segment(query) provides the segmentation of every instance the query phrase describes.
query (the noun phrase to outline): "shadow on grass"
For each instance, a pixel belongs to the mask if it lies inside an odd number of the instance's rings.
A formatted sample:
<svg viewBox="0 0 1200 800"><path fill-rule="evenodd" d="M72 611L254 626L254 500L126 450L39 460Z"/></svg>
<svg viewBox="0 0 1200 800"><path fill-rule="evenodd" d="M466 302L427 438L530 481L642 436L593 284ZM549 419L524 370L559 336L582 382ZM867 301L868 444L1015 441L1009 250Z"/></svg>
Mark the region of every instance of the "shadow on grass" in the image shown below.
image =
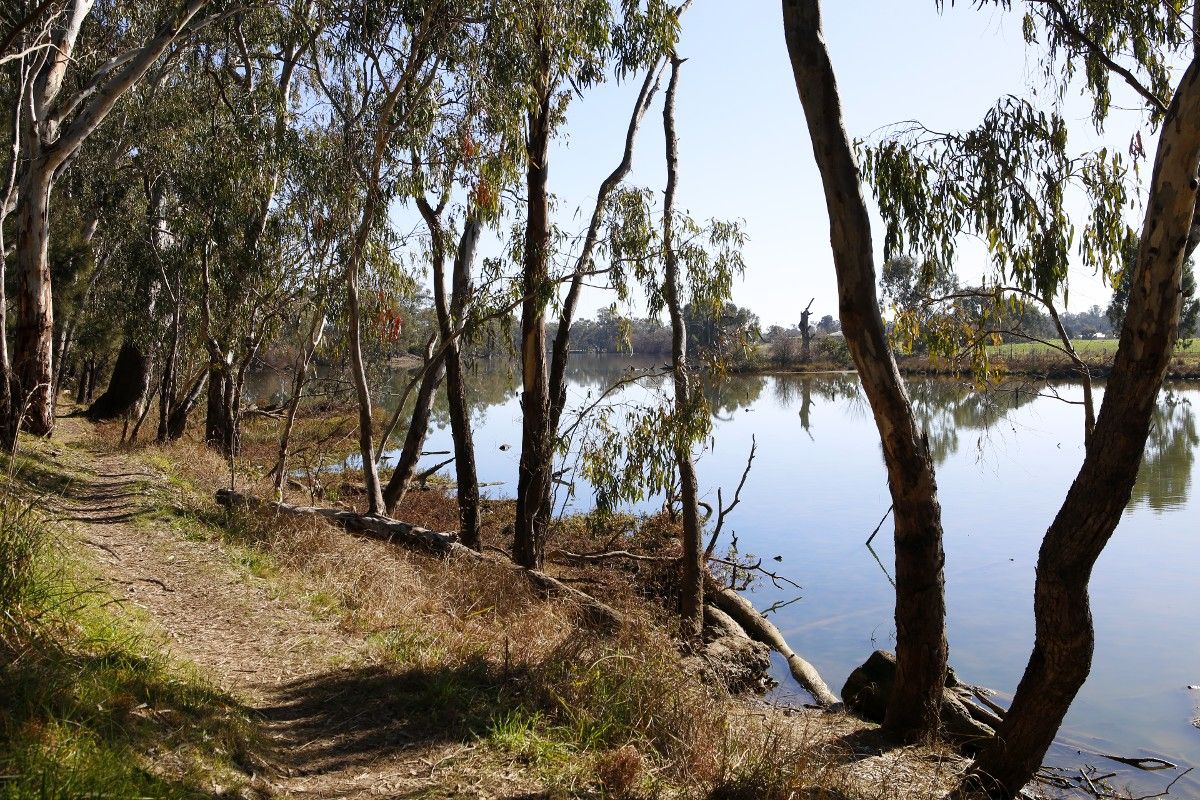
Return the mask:
<svg viewBox="0 0 1200 800"><path fill-rule="evenodd" d="M880 756L903 746L891 740L883 734L880 728L860 730L841 736L834 740L833 746L844 755L843 760L847 763L851 763L874 757Z"/></svg>
<svg viewBox="0 0 1200 800"><path fill-rule="evenodd" d="M23 633L0 631L0 798L151 797L156 798L236 796L230 790L214 788L215 780L188 779L190 775L248 772L261 761L255 754L254 733L246 709L230 697L172 669L161 658L139 654L130 640L83 633L37 629Z"/></svg>
<svg viewBox="0 0 1200 800"><path fill-rule="evenodd" d="M401 751L458 742L469 743L494 735L496 727L518 714L531 718L517 689L525 680L525 675L498 675L477 660L460 666L431 669L375 666L339 669L299 679L278 689L273 704L259 710L264 722L281 746L273 761L299 775L313 775L365 765Z"/></svg>

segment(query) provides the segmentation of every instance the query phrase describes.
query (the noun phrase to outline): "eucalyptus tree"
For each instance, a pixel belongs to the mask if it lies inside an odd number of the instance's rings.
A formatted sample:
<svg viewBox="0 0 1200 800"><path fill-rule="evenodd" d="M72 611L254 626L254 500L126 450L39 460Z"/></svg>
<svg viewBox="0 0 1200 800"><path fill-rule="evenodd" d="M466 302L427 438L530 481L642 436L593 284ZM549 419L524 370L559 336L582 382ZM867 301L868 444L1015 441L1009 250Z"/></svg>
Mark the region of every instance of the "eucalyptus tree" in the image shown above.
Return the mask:
<svg viewBox="0 0 1200 800"><path fill-rule="evenodd" d="M298 289L288 281L295 259L280 210L279 194L292 171L311 169L302 156L297 129L298 77L322 28L318 3L298 0L294 2L247 7L231 15L202 50L197 65L207 78L200 90L210 98L208 128L199 132L197 162L186 167L206 174L183 183L200 257L200 339L210 359L207 382L206 439L228 456L238 451L242 389L248 367Z"/></svg>
<svg viewBox="0 0 1200 800"><path fill-rule="evenodd" d="M502 194L516 182L520 143L518 134L520 102L507 86L488 80L488 49L491 45L484 23L444 41L442 57L446 67L430 87L438 110L418 136L410 137L409 180L400 182L396 200L415 204L426 229L436 331L428 340L409 426L395 469L382 494L389 513L403 498L413 478L429 425L435 390L444 377L454 451L460 540L479 550L481 527L478 484L462 345L483 322L494 315L506 316L512 308L493 308L485 292L475 293L472 283L477 245L483 226L499 224L503 211ZM401 407L382 438L381 450L401 411ZM447 261L451 286L447 295ZM461 223L461 233L453 231Z"/></svg>
<svg viewBox="0 0 1200 800"><path fill-rule="evenodd" d="M659 494L682 502L683 532L679 604L685 636L698 635L703 623L704 582L715 534L708 548L702 547L703 521L699 518L698 481L692 452L711 435L714 404L707 398L704 385L693 376L688 354L688 317L704 319L719 317L728 304L734 278L745 270L742 252L747 237L739 222L718 220L698 221L675 207L679 177L673 106L681 60L673 58L663 114L666 146L667 182L661 208L656 207L651 190L626 188L612 195L599 241L597 260L607 263L607 277L621 304L640 297L653 320L666 311L671 323L670 387L664 384L662 372L632 373L579 409L562 436L578 440L582 475L595 487L597 507L604 511L622 502L634 502ZM635 382L665 395L650 403L626 403L622 421L616 421L620 409L604 402L612 391Z"/></svg>
<svg viewBox="0 0 1200 800"><path fill-rule="evenodd" d="M193 0L150 7L114 3L88 31L84 27L93 11L93 0L68 0L45 29L26 28L23 37L36 30L37 41L21 42L21 67L29 77L23 84L19 120L14 127L15 147L21 165L15 193L17 318L14 331L12 377L18 393L20 411L29 430L37 435L49 435L54 425L52 284L48 259L50 197L58 172L115 107L119 99L148 72L157 61L206 20L210 0Z"/></svg>
<svg viewBox="0 0 1200 800"><path fill-rule="evenodd" d="M552 471L572 317L583 279L591 271L591 254L606 199L628 171L627 165L602 185L581 253L575 262L556 341L554 365L549 364L546 341L546 311L557 291L552 269L555 239L549 187L549 149L564 123L571 97L605 80L611 72L619 79L642 67L656 68L676 37L679 11L661 0L622 0L619 17L609 0L586 0L582 2L506 0L493 6L489 40L503 45L489 51L489 72L498 86L510 86L520 100L524 139L525 203L523 240L519 249L522 269L520 353L522 377L522 443L518 478L514 557L524 567L540 567L551 510ZM636 131L650 83L641 92L630 134Z"/></svg>
<svg viewBox="0 0 1200 800"><path fill-rule="evenodd" d="M1184 260L1196 208L1196 175L1200 160L1200 63L1194 58L1173 89L1168 64L1194 43L1188 21L1177 4L1117 4L1100 0L1029 0L1024 25L1027 40L1047 45L1043 63L1048 79L1081 71L1093 101L1093 123L1101 133L1111 104L1110 73L1129 84L1145 102L1151 123L1161 125L1127 312L1112 373L1081 468L1044 539L1039 556L1034 602L1036 635L1034 650L1006 719L971 768L961 792L1011 798L1033 775L1090 668L1093 640L1087 585L1093 565L1113 532L1130 497L1155 404L1177 332ZM1052 297L1064 280L1073 232L1060 200L1075 173L1092 203L1087 225L1079 238L1077 257L1109 271L1124 238L1122 163L1104 149L1077 160L1065 158L1066 130L1061 118L1018 101L1003 101L978 134L943 141L923 154L893 143L871 166L891 236L905 227L930 237L932 247L951 247L955 230L983 231L1000 273L1045 297ZM861 290L842 294L842 314L865 313L872 244L853 151L841 125L837 92L820 30L819 4L813 0L784 0L785 27L796 80L826 185L839 277L851 279ZM965 204L954 192L966 186L975 192L978 205ZM970 157L940 162L941 144ZM889 360L886 349L865 353L868 363ZM931 469L925 502L934 498ZM902 175L902 181L880 181L880 175ZM931 692L941 676L928 675ZM1055 84L1061 98L1067 82Z"/></svg>
<svg viewBox="0 0 1200 800"><path fill-rule="evenodd" d="M837 275L842 329L879 429L894 509L896 553L896 637L897 675L883 725L890 734L907 740L936 736L948 653L946 634L941 512L932 459L891 351L879 308L869 217L859 184L859 172L853 149L842 122L841 103L822 32L819 0L783 0L784 31L797 87L823 183L830 221L834 263Z"/></svg>
<svg viewBox="0 0 1200 800"><path fill-rule="evenodd" d="M675 105L681 59L673 52L671 60L671 71L664 102L663 124L666 149L667 181L664 197L662 243L664 269L662 295L670 316L672 336L672 370L674 389L674 413L682 420L687 420L694 411L694 397L688 369L686 348L687 338L686 324L683 316L679 256L676 239L675 203L678 184L678 142L675 125ZM691 427L686 425L674 436L674 453L679 482L679 495L682 502L683 552L681 591L681 614L685 636L699 637L704 627L704 579L705 569L696 471L691 452L691 438L683 434Z"/></svg>
<svg viewBox="0 0 1200 800"><path fill-rule="evenodd" d="M1186 9L1182 3L1118 4L1096 0L1026 4L1025 31L1027 41L1046 44L1045 71L1048 76L1069 74L1082 65L1096 129L1102 131L1111 106L1110 81L1115 78L1127 84L1144 102L1149 121L1160 129L1148 190L1136 262L1132 267L1131 290L1112 371L1083 463L1040 547L1034 595L1035 640L1032 654L1002 726L972 767L966 783L967 791L998 797L1012 797L1037 769L1073 699L1089 673L1094 642L1088 587L1092 568L1116 528L1133 491L1160 390L1178 334L1185 258L1195 246L1197 171L1200 166L1200 36L1191 25L1200 9ZM1169 69L1172 61L1191 59L1183 73Z"/></svg>
<svg viewBox="0 0 1200 800"><path fill-rule="evenodd" d="M389 203L401 189L403 155L422 140L437 113L430 102L453 49L448 45L471 31L477 9L470 3L459 0L439 0L416 4L358 3L335 4L330 10L330 35L320 38L312 71L339 129L342 161L348 173L343 189L357 211L344 256L350 359L359 408L359 440L369 513L383 514L385 510L375 453L373 412L363 351L360 285L364 269L388 257L380 249L380 236L386 232Z"/></svg>
<svg viewBox="0 0 1200 800"><path fill-rule="evenodd" d="M286 481L290 441L312 365L332 319L337 317L336 288L338 245L341 237L340 228L349 221L339 217L338 191L331 189L337 178L333 171L337 167L324 158L331 143L318 126L312 126L301 138L302 162L309 168L292 172L288 177L288 185L283 193L285 202L279 216L288 230L286 237L298 243L300 252L295 261L296 269L290 279L296 286L289 309L292 334L299 339L283 426L280 432L276 461L272 469L276 494L281 500Z"/></svg>

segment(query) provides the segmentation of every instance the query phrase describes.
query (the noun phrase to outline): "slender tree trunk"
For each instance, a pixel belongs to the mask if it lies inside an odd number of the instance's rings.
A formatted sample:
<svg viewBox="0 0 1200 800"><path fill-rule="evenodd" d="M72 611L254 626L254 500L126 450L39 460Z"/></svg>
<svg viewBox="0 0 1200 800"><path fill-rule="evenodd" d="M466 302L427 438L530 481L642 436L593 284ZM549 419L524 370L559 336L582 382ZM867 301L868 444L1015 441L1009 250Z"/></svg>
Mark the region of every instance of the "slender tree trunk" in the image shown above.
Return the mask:
<svg viewBox="0 0 1200 800"><path fill-rule="evenodd" d="M822 179L830 218L832 247L839 288L839 306L843 330L880 433L894 508L896 553L896 583L897 673L883 728L891 735L907 741L937 736L948 649L946 640L942 532L934 469L926 438L917 427L908 395L891 353L879 311L869 218L861 192L858 169L844 125L836 82L822 32L819 0L783 0L784 30L795 79Z"/></svg>
<svg viewBox="0 0 1200 800"><path fill-rule="evenodd" d="M431 337L427 347L422 378L415 398L410 424L395 468L383 492L383 501L388 515L401 504L410 486L427 437L435 396L445 374L444 356L435 351L436 337ZM435 266L435 279L439 270Z"/></svg>
<svg viewBox="0 0 1200 800"><path fill-rule="evenodd" d="M648 69L627 127L622 160L600 185L594 205L591 220L580 251L560 315L552 352L549 383L551 400L551 428L557 432L566 401L566 371L570 350L570 335L574 314L585 278L592 267L592 257L599 237L607 200L629 173L632 167L636 138L645 115L659 86L662 71L657 61Z"/></svg>
<svg viewBox="0 0 1200 800"><path fill-rule="evenodd" d="M548 146L550 137L552 96L548 86L548 57L543 53L543 81L538 108L529 114L527 149L527 209L523 267L521 336L522 390L522 448L519 463L515 533L513 555L518 564L530 569L541 569L549 517L554 432L550 430L551 414L545 330L546 293L549 289L548 252L550 239L548 181Z"/></svg>
<svg viewBox="0 0 1200 800"><path fill-rule="evenodd" d="M286 466L290 437L297 415L299 406L307 379L307 374L316 350L322 340L327 319L323 312L315 311L300 358L297 361L293 375L292 388L284 424L280 437L277 459L274 468L274 488L278 499L282 500L283 490L286 480Z"/></svg>
<svg viewBox="0 0 1200 800"><path fill-rule="evenodd" d="M478 551L482 549L479 489L469 405L467 395L460 338L452 332L464 323L471 290L471 274L478 240L482 226L477 216L468 213L453 267L449 315L443 314L442 303L438 308L439 327L449 342L445 356L447 397L455 452L455 462L460 528L460 541L466 546Z"/></svg>
<svg viewBox="0 0 1200 800"><path fill-rule="evenodd" d="M159 422L156 440L161 444L170 440L170 417L175 404L178 379L178 365L183 316L182 277L181 270L177 270L174 292L174 305L171 323L169 343L163 365L162 387L160 391Z"/></svg>
<svg viewBox="0 0 1200 800"><path fill-rule="evenodd" d="M58 333L55 354L55 375L52 393L57 399L64 376L65 367L72 359L68 358L73 344L78 322L88 304L100 276L104 270L105 258L94 254L92 269L84 292ZM98 228L100 218L94 214L83 229L81 240L85 243L90 244Z"/></svg>
<svg viewBox="0 0 1200 800"><path fill-rule="evenodd" d="M385 509L375 457L373 438L373 413L365 364L363 359L361 325L361 315L358 280L358 259L352 258L346 279L349 320L349 345L351 361L351 370L357 395L359 411L359 442L369 514L382 515Z"/></svg>
<svg viewBox="0 0 1200 800"><path fill-rule="evenodd" d="M82 360L76 385L76 405L82 405L85 401L89 374L92 368L92 357L86 357Z"/></svg>
<svg viewBox="0 0 1200 800"><path fill-rule="evenodd" d="M210 373L210 369L202 369L193 380L184 396L172 409L168 421L168 441L174 441L180 439L184 435L191 412L197 404L200 395L208 384Z"/></svg>
<svg viewBox="0 0 1200 800"><path fill-rule="evenodd" d="M663 114L666 149L667 181L664 200L663 243L665 272L664 294L670 317L672 333L672 363L674 387L676 424L675 459L679 477L683 522L683 555L680 600L683 633L686 637L697 638L702 634L704 615L704 555L698 505L698 481L692 457L690 438L684 432L690 428L688 422L696 411L692 396L686 358L687 331L682 311L678 259L674 244L674 206L677 187L678 163L678 146L675 125L675 103L680 59L673 55Z"/></svg>
<svg viewBox="0 0 1200 800"><path fill-rule="evenodd" d="M1112 535L1131 496L1156 403L1177 335L1184 250L1196 206L1197 169L1200 165L1200 60L1194 60L1185 72L1161 126L1161 132L1128 307L1115 360L1084 462L1040 548L1034 592L1035 640L1033 651L1004 722L969 772L963 793L1010 799L1032 779L1076 695L1090 671L1094 640L1088 586L1094 564Z"/></svg>

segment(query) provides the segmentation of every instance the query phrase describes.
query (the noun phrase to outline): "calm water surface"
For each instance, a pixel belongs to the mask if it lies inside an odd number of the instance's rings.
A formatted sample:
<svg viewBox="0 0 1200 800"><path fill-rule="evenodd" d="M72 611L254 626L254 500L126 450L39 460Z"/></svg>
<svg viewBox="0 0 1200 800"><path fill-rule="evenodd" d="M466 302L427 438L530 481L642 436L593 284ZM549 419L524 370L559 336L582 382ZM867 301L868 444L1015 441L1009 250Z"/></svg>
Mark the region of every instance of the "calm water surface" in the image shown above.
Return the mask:
<svg viewBox="0 0 1200 800"><path fill-rule="evenodd" d="M778 569L804 586L802 591L757 587L753 601L761 608L801 596L772 616L795 649L813 662L835 690L874 648L894 648L891 519L883 524L872 552L863 544L891 505L876 430L855 375L740 376L706 387L715 420L711 446L698 455L701 494L715 506L718 485L730 497L743 469L754 436L758 453L740 504L728 522L744 551L781 559ZM1068 716L1050 760L1063 766L1094 762L1140 789L1160 790L1177 772L1143 773L1094 757L1094 753L1158 757L1197 770L1176 784L1171 796L1200 798L1200 731L1191 723L1200 713L1200 692L1186 688L1200 683L1200 543L1197 539L1200 503L1190 489L1197 450L1200 387L1179 385L1163 393L1133 502L1096 567L1091 586L1097 638L1093 671ZM1082 421L1078 386L1056 385L1060 399L1012 389L982 396L951 380L913 380L909 388L935 453L944 525L951 662L966 680L998 689L1005 700L1017 685L1033 642L1032 595L1037 548L1083 458ZM475 431L480 477L492 497L513 495L520 445L520 412L513 375L484 369L475 375ZM587 404L631 367L656 365L609 357L579 357L571 377L569 405ZM451 445L446 413L440 409L426 449L449 450ZM776 660L780 698L808 699ZM614 402L645 402L654 390L632 386L612 395ZM592 496L579 482L571 510L589 509Z"/></svg>

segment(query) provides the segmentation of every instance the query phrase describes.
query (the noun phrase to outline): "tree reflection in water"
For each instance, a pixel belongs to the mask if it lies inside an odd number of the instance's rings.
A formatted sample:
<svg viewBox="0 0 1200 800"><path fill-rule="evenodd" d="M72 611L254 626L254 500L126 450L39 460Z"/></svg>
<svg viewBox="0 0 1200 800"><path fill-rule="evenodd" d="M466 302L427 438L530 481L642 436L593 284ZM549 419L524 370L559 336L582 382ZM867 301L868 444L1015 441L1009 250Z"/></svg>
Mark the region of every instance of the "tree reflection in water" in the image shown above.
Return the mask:
<svg viewBox="0 0 1200 800"><path fill-rule="evenodd" d="M1168 387L1161 394L1152 422L1143 459L1129 508L1147 506L1159 513L1181 506L1185 503L1196 449L1200 444L1192 404L1186 399L1180 397Z"/></svg>
<svg viewBox="0 0 1200 800"><path fill-rule="evenodd" d="M1014 380L980 393L966 381L941 378L915 378L907 384L921 428L927 433L935 464L943 464L971 441L982 458L991 434L1006 434L1014 429L1003 427L1009 415L1041 398L1072 399L1073 384ZM828 412L865 420L871 412L854 373L824 373L807 375L730 375L707 378L702 389L716 420L730 422L734 414L764 400L780 408L795 409L802 429L812 438L819 437L821 415ZM1195 455L1200 439L1193 405L1168 387L1160 397L1130 508L1145 506L1159 512L1179 507L1186 501ZM603 356L580 356L571 365L569 379L578 404L589 402L632 371L649 371L661 366L661 359ZM469 378L472 417L481 425L488 409L512 401L520 378L504 358L474 362ZM440 392L432 418L437 427L449 425L444 395ZM665 379L658 375L640 381L650 396L656 393ZM628 403L619 390L608 398L615 403ZM394 380L401 387L409 376L400 372Z"/></svg>

